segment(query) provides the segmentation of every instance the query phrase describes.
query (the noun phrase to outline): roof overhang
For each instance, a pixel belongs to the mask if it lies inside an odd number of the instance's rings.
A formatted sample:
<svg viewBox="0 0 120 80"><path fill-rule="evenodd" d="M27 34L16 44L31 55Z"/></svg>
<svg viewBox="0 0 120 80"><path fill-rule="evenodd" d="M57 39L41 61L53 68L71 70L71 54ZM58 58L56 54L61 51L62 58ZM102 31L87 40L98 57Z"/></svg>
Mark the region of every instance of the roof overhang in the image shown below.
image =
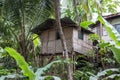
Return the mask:
<svg viewBox="0 0 120 80"><path fill-rule="evenodd" d="M46 30L53 29L55 28L56 23L55 19L48 19L42 23L39 25L38 25L31 30L31 32L35 33L36 34L41 35L42 32ZM60 19L61 23L61 26L64 27L74 27L78 29L79 28L81 27L77 25L74 21L67 17L64 18ZM91 31L83 28L80 28L84 31L89 33L93 33Z"/></svg>

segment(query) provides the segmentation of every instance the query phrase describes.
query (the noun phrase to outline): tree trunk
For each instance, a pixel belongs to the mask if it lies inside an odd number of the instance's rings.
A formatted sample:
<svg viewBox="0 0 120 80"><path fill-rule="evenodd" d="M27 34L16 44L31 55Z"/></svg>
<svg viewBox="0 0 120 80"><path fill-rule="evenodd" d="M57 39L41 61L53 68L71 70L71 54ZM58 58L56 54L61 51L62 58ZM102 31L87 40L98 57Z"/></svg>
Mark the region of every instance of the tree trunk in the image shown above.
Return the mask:
<svg viewBox="0 0 120 80"><path fill-rule="evenodd" d="M25 57L25 28L23 20L21 18L21 24L20 22L21 27L20 25L21 29L21 34L19 36L19 51L21 54L22 55Z"/></svg>
<svg viewBox="0 0 120 80"><path fill-rule="evenodd" d="M20 25L21 29L21 33L19 37L20 42L19 40L20 49L20 52L24 57L27 61L26 49L26 45L24 44L26 44L25 33L25 17L23 8L22 8L19 10L19 12L21 17L20 20L21 18ZM20 0L20 3L22 7L23 7L22 2L22 0Z"/></svg>
<svg viewBox="0 0 120 80"><path fill-rule="evenodd" d="M55 11L56 23L56 27L60 35L61 40L64 52L62 52L66 54L63 54L68 61L69 58L68 51L65 39L61 25L60 18L60 1L58 0L54 0ZM72 73L71 69L72 71L70 64L67 64L68 68L68 80L73 80Z"/></svg>

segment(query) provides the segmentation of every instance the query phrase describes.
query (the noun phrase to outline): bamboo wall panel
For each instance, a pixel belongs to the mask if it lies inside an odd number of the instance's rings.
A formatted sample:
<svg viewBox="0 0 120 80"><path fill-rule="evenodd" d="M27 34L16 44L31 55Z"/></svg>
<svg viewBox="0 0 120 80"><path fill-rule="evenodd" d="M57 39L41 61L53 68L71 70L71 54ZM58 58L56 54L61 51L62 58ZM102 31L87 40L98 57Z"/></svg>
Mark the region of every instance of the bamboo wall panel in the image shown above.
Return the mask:
<svg viewBox="0 0 120 80"><path fill-rule="evenodd" d="M60 53L63 52L63 48L62 45L61 40L56 40L55 47L55 51L56 53Z"/></svg>
<svg viewBox="0 0 120 80"><path fill-rule="evenodd" d="M63 52L63 49L62 44L60 39L58 40L56 40L56 31L54 30L50 30L46 31L43 33L42 34L41 38L42 36L41 40L42 38L42 53L45 54L61 53ZM72 28L64 28L64 30L63 28L66 40L68 51L71 52L72 50L72 31L73 33Z"/></svg>
<svg viewBox="0 0 120 80"><path fill-rule="evenodd" d="M55 39L56 35L56 31L54 30L50 30L49 33L49 41L54 40L55 41L56 37Z"/></svg>
<svg viewBox="0 0 120 80"><path fill-rule="evenodd" d="M54 54L55 52L55 41L49 41L48 44L48 49L47 53L51 53Z"/></svg>
<svg viewBox="0 0 120 80"><path fill-rule="evenodd" d="M44 42L42 45L42 51L43 55L45 53L47 53L47 42Z"/></svg>
<svg viewBox="0 0 120 80"><path fill-rule="evenodd" d="M70 28L67 27L63 29L64 31L66 42L69 53L70 52L71 54L72 50L73 50L79 53L85 53L85 51L88 51L86 50L91 49L91 45L90 45L86 42L88 42L88 34L84 34L84 40L78 39L78 30L76 29L74 29L70 27ZM41 38L43 39L42 42L43 40L42 45L42 52L43 54L47 54L62 53L63 51L63 49L62 44L60 39L58 40L56 40L56 35L54 34L56 34L54 30L50 30L48 31L44 31L46 32L42 33L42 36L45 36Z"/></svg>
<svg viewBox="0 0 120 80"><path fill-rule="evenodd" d="M73 39L77 38L76 39L78 38L78 33L77 29L73 29Z"/></svg>
<svg viewBox="0 0 120 80"><path fill-rule="evenodd" d="M63 29L66 40L69 38L72 38L72 31L73 33L72 29L73 30L70 26L70 28L68 27Z"/></svg>
<svg viewBox="0 0 120 80"><path fill-rule="evenodd" d="M45 43L43 42L48 42L49 35L48 31L46 31L42 33L42 42Z"/></svg>
<svg viewBox="0 0 120 80"><path fill-rule="evenodd" d="M63 52L63 48L61 42L61 40L56 40L56 42L54 41L49 41L48 43L44 43L42 47L42 53L45 54L43 53L51 54L58 53L62 53ZM72 45L72 41L73 40L69 39L67 40L66 41L67 47L69 52L71 52L73 47Z"/></svg>
<svg viewBox="0 0 120 80"><path fill-rule="evenodd" d="M73 45L72 44L72 39L68 39L67 41L66 39L67 48L70 53L72 52Z"/></svg>

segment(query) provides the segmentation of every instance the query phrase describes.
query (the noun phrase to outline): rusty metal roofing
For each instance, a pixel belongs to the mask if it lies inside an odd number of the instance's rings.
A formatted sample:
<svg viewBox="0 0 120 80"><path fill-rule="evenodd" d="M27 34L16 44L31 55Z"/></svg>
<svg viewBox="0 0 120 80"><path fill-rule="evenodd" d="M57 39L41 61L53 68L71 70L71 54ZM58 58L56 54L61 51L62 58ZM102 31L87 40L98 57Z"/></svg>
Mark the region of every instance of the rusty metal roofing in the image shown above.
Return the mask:
<svg viewBox="0 0 120 80"><path fill-rule="evenodd" d="M106 19L111 19L116 18L120 16L120 12L119 12L115 14L109 14L111 15L102 16Z"/></svg>

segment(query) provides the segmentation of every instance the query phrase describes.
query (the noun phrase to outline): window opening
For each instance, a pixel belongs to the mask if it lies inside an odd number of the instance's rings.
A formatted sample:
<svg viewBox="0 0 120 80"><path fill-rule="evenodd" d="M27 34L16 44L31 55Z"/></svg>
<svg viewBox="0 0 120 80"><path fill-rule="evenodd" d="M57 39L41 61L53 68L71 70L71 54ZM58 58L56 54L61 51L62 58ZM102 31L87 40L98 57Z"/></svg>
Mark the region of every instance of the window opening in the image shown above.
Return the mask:
<svg viewBox="0 0 120 80"><path fill-rule="evenodd" d="M56 33L56 40L60 39L60 35L58 31Z"/></svg>
<svg viewBox="0 0 120 80"><path fill-rule="evenodd" d="M117 25L114 25L116 30L117 30L119 34L120 32L120 24L115 24Z"/></svg>
<svg viewBox="0 0 120 80"><path fill-rule="evenodd" d="M84 38L84 34L82 30L80 31L78 31L78 39L79 39L83 40Z"/></svg>

